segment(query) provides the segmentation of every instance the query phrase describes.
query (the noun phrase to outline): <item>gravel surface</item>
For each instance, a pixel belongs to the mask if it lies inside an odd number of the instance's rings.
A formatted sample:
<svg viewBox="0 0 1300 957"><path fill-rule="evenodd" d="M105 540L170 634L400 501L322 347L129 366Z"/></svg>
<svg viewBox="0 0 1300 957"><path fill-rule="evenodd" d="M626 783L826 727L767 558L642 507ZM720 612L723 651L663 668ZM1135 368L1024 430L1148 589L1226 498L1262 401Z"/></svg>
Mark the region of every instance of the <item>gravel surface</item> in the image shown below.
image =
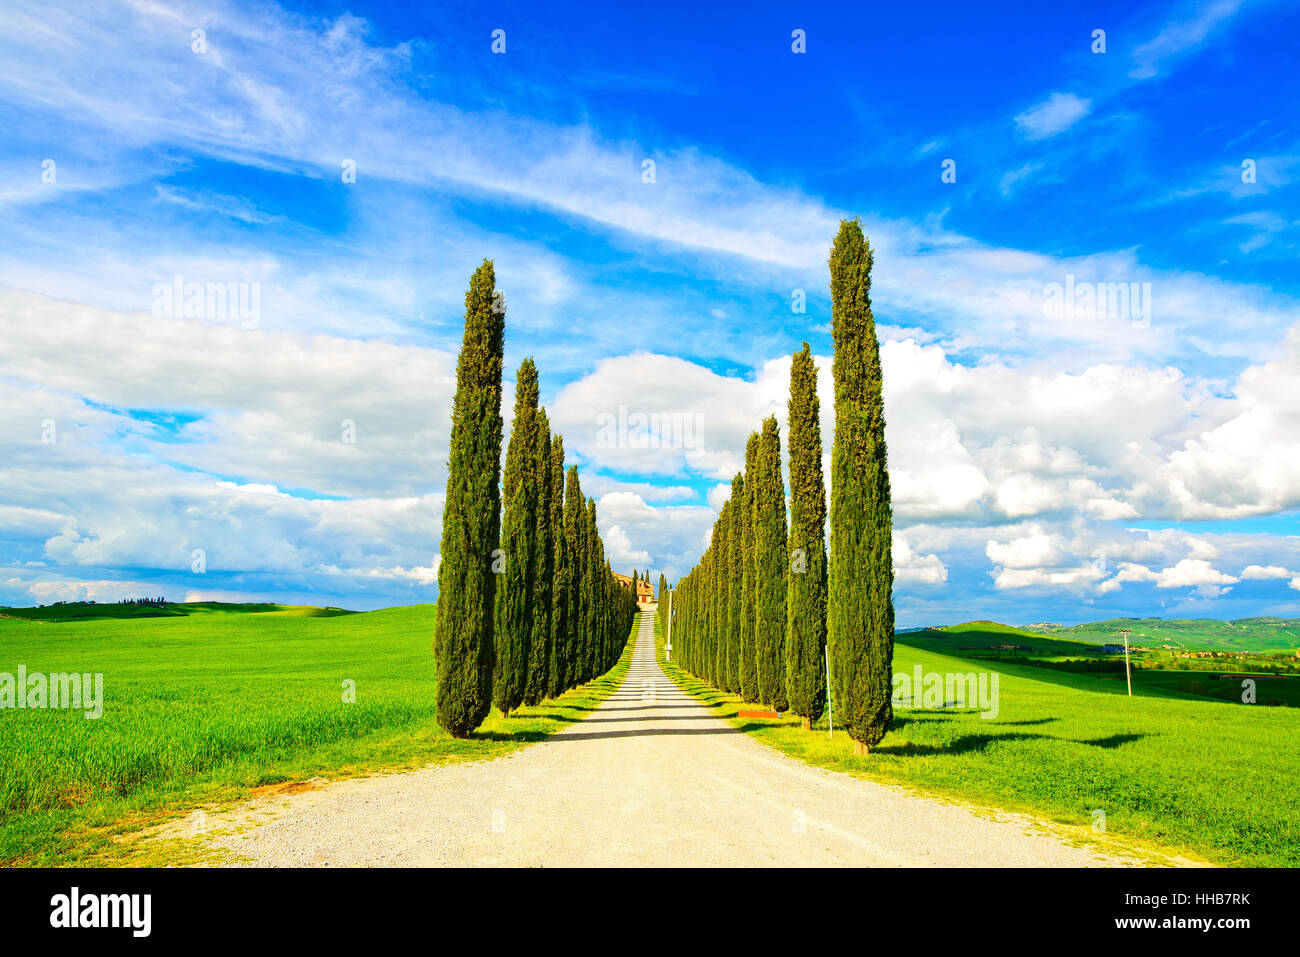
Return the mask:
<svg viewBox="0 0 1300 957"><path fill-rule="evenodd" d="M204 819L205 847L232 853L232 860L260 866L455 865L490 866L684 865L691 866L1110 866L1153 862L1149 856L1123 857L1068 843L1062 831L1025 815L986 812L800 763L765 747L711 714L668 680L655 660L652 615L642 614L630 675L619 690L584 720L534 745L500 759L341 781L317 789L261 799L228 814L210 814ZM1161 863L1192 863L1163 857Z"/></svg>

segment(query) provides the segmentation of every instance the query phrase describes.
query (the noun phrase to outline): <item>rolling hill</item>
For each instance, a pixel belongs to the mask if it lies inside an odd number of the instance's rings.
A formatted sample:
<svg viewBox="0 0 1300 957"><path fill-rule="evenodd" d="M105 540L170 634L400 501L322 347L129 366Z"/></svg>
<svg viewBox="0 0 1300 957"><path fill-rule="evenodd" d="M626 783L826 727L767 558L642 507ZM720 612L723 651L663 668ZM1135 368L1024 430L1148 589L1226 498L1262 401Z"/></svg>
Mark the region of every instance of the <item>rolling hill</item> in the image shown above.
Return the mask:
<svg viewBox="0 0 1300 957"><path fill-rule="evenodd" d="M1129 629L1129 643L1148 648L1160 648L1166 646L1176 649L1205 650L1211 649L1244 652L1293 652L1300 648L1300 619L1268 617L1256 617L1227 621L1203 619L1122 618L1071 626L1047 625L1027 626L1023 631L1056 639L1095 644L1115 643L1121 640L1119 633L1121 629Z"/></svg>
<svg viewBox="0 0 1300 957"><path fill-rule="evenodd" d="M209 614L266 614L290 617L329 617L356 614L346 609L305 605L282 605L270 603L236 603L214 602L165 603L161 605L75 602L18 608L0 607L0 617L31 621L62 622L178 617Z"/></svg>

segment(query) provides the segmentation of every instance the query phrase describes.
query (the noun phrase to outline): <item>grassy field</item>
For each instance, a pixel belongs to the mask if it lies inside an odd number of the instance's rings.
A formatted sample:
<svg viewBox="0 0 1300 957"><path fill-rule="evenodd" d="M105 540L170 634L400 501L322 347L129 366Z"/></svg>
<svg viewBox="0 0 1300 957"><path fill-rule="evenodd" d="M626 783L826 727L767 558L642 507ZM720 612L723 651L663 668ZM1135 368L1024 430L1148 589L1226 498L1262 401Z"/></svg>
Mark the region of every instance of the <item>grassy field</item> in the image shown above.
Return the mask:
<svg viewBox="0 0 1300 957"><path fill-rule="evenodd" d="M981 653L1012 654L1017 652L1003 650L1007 645L1027 649L1033 654L1056 655L1094 655L1099 653L1099 644L1109 643L1111 639L1098 643L1053 638L1015 627L987 621L976 621L957 625L900 633L897 639L919 649L954 654L961 652L976 651Z"/></svg>
<svg viewBox="0 0 1300 957"><path fill-rule="evenodd" d="M1300 676L1268 674L1282 659L1276 651L1247 653L1239 649L1225 649L1233 655L1232 659L1174 658L1175 652L1167 650L1137 651L1132 652L1132 680L1137 693L1172 691L1241 704L1243 689L1241 677L1249 675L1254 682L1257 704L1300 707ZM965 624L900 633L896 639L915 649L954 656L1010 664L1033 664L1043 667L1065 662L1090 662L1089 667L1105 668L1114 672L1107 680L1123 675L1123 654L1103 654L1099 644L1062 638L992 622L970 622ZM1162 622L1176 630L1180 621ZM1284 667L1293 668L1296 662L1288 657ZM1076 633L1101 637L1101 632L1071 632ZM1267 639L1256 635L1255 645Z"/></svg>
<svg viewBox="0 0 1300 957"><path fill-rule="evenodd" d="M1149 647L1169 646L1179 649L1194 650L1215 649L1233 651L1295 651L1300 648L1300 620L1271 617L1257 617L1226 621L1207 619L1117 619L1071 626L1029 627L1028 631L1055 638L1099 644L1120 642L1119 629L1129 629L1131 643Z"/></svg>
<svg viewBox="0 0 1300 957"><path fill-rule="evenodd" d="M673 680L758 740L807 763L1010 810L1028 811L1070 825L1091 829L1094 810L1104 810L1107 833L1188 852L1224 865L1300 866L1300 821L1295 814L1297 741L1300 737L1300 713L1292 709L1218 703L1157 685L1138 689L1130 699L1121 680L1056 672L1041 668L959 659L898 643L894 670L909 673L918 663L928 672L996 671L999 676L999 715L991 720L957 709L899 710L883 742L866 758L854 757L850 739L838 730L828 738L825 714L811 733L801 730L797 716L773 720L738 719L739 699L708 687L669 662L664 665Z"/></svg>
<svg viewBox="0 0 1300 957"><path fill-rule="evenodd" d="M0 671L103 673L103 717L88 721L79 710L5 710L0 713L0 863L41 865L116 863L130 860L131 847L113 838L202 804L237 800L266 785L458 760L494 757L538 740L582 716L615 688L626 671L631 651L607 676L504 720L495 712L470 740L453 740L434 721L433 605L411 606L366 613L321 615L305 607L178 606L182 613L142 619L132 617L60 622L0 618ZM345 682L355 682L355 703L344 703Z"/></svg>
<svg viewBox="0 0 1300 957"><path fill-rule="evenodd" d="M100 603L68 603L16 608L0 607L0 618L14 618L24 620L53 622L136 619L213 614L271 614L294 617L327 617L356 614L346 609L305 605L281 605L269 603L230 603L210 602L168 603L161 606L133 604Z"/></svg>

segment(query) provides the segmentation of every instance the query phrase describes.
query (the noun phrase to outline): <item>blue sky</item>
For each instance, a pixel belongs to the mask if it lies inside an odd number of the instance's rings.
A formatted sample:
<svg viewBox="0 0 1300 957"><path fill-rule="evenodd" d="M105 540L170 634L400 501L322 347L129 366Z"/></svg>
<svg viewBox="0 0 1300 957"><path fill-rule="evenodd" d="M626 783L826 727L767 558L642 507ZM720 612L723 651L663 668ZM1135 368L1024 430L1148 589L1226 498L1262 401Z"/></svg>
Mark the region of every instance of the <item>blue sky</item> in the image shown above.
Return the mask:
<svg viewBox="0 0 1300 957"><path fill-rule="evenodd" d="M831 354L825 257L841 216L860 216L876 252L873 296L885 363L901 626L989 617L1018 622L1135 615L1300 615L1300 270L1299 10L1281 1L1207 3L852 7L569 6L563 14L526 5L106 4L75 12L0 5L0 212L1 403L0 603L164 592L170 597L252 597L369 607L433 599L455 357L466 278L483 256L493 258L507 302L507 369L535 355L548 408L599 507L608 550L618 564L679 576L697 559L752 428L784 407L790 352L806 339L823 360ZM243 294L246 312L175 308L165 295L179 281ZM621 411L687 427L687 441L601 431ZM1112 295L1053 312L1051 291L1107 283Z"/></svg>

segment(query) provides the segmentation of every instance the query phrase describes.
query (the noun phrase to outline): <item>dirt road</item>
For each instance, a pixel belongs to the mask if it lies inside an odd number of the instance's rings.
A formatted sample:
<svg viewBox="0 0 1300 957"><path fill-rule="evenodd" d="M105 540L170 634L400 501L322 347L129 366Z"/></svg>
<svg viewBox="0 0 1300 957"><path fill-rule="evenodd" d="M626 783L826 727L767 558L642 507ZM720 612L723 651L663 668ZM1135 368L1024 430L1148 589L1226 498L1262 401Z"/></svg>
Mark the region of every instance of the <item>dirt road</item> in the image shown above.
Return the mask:
<svg viewBox="0 0 1300 957"><path fill-rule="evenodd" d="M710 714L665 677L655 658L651 616L643 613L630 675L620 689L589 717L540 743L498 760L338 782L313 791L267 799L229 815L208 815L212 829L239 825L238 832L208 837L207 843L257 865L469 865L554 866L612 865L849 866L1080 866L1136 863L1072 844L1032 818L1009 814L991 815L834 772L811 768L770 750Z"/></svg>

